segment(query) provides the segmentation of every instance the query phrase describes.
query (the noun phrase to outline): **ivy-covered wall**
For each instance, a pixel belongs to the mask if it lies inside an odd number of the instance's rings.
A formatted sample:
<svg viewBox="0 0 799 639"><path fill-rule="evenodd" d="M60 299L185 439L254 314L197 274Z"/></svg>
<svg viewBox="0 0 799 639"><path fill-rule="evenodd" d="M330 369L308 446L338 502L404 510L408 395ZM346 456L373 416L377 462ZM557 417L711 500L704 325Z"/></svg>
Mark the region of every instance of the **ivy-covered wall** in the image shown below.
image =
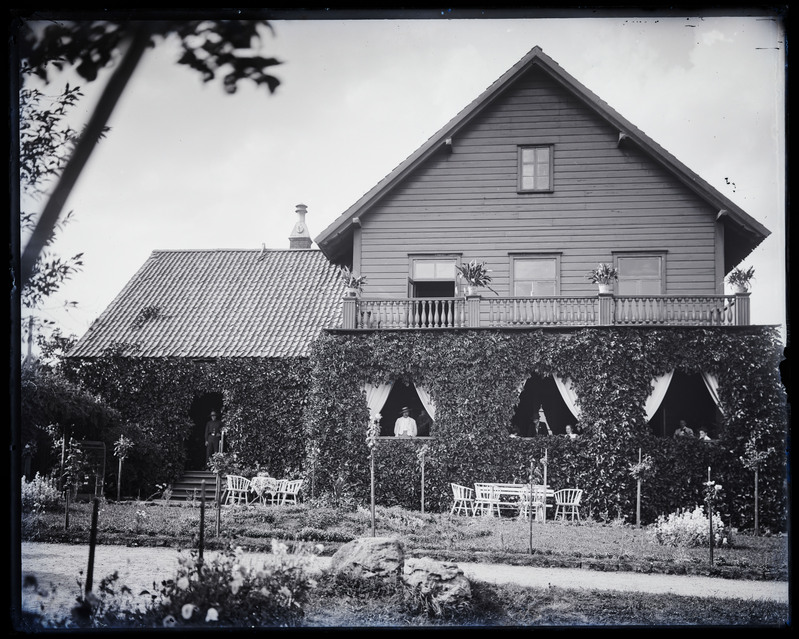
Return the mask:
<svg viewBox="0 0 799 639"><path fill-rule="evenodd" d="M123 494L150 495L157 485L175 481L185 469L187 443L194 425L190 412L192 403L205 394L222 393L227 449L235 453L243 473L265 468L274 476L306 476L305 495L346 490L365 504L370 499L370 464L367 443L368 412L362 385L398 380L424 385L436 403L436 419L431 439L405 440L379 439L376 451L376 501L383 505L421 506L421 446L425 446L425 509L446 511L451 503L450 482L525 480L533 463L536 474L543 475L542 457L547 456L547 482L554 487L584 488L584 512L598 519L634 518L636 486L628 467L638 460L639 449L654 459L656 473L643 484L642 518L645 524L664 514L700 503L709 465L715 481L724 485L724 513L736 526L751 527L754 515L754 472L741 460L757 452L765 457L759 468L760 523L775 529L785 528L787 401L779 376L782 348L774 329L751 327L739 329L588 329L573 331L500 331L329 333L317 339L310 359L225 360L199 363L178 358L150 359L132 357L122 349L96 361L70 361L69 374L121 413L124 425L121 431L136 443L125 463ZM690 374L705 371L716 374L725 417L717 444L706 445L650 436L643 408L653 378L674 368ZM570 376L581 405L581 438L572 441L562 437L510 438L509 424L519 397L519 383L532 374ZM108 451L121 432L106 433Z"/></svg>
<svg viewBox="0 0 799 639"><path fill-rule="evenodd" d="M231 359L208 362L196 362L180 358L138 358L127 355L121 349L94 361L68 361L67 374L104 399L121 414L124 424L123 430L105 433L107 449L113 451L113 441L122 433L133 440L134 448L126 459L123 475L123 494L148 496L157 490L157 486L170 484L181 476L186 466L188 445L195 425L190 412L195 401L206 394L221 393L223 397L223 421L226 426L226 450L236 455L236 464L244 473L266 468L274 476L298 475L305 459L305 442L301 418L307 395L309 364L306 358L274 359Z"/></svg>
<svg viewBox="0 0 799 639"><path fill-rule="evenodd" d="M754 451L769 452L759 471L760 521L775 528L786 525L785 446L787 423L786 397L779 378L781 348L775 330L753 327L734 331L705 329L588 329L569 332L538 331L384 332L366 334L330 333L317 340L311 359L311 384L304 422L308 441L317 443L306 472L312 472L317 492L331 489L340 477L361 500L368 501L370 488L369 454L366 442L368 412L361 388L365 384L400 380L424 385L437 405L432 439L411 441L378 440L376 456L376 503L420 508L420 446L425 445L425 499L428 510L445 510L451 502L450 482L507 481L526 478L532 460L539 473L546 448L548 481L554 487L583 487L584 509L597 518L634 520L636 486L628 467L638 460L639 449L653 457L657 473L644 484L643 519L650 522L659 514L699 504L709 465L715 481L725 486L726 514L737 526L749 526L753 517L753 473L741 462L748 441ZM705 446L650 436L643 408L653 378L674 368L689 373L704 371L716 374L725 417L718 443ZM532 373L570 377L580 401L582 438L574 441L551 437L527 439L510 438L509 426L518 397L518 385Z"/></svg>

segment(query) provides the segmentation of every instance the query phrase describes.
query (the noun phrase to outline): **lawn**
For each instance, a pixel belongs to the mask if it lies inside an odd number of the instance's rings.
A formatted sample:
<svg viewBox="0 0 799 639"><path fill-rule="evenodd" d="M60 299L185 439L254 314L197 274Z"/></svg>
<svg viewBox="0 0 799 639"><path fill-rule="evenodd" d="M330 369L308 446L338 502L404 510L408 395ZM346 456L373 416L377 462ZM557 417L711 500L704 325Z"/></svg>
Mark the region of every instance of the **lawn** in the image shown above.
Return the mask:
<svg viewBox="0 0 799 639"><path fill-rule="evenodd" d="M670 547L655 542L651 528L593 522L531 522L510 518L467 517L376 507L374 535L400 538L407 556L428 556L443 560L541 566L580 567L593 570L702 575L759 580L788 579L788 541L786 535L755 536L730 534L726 545L715 549L711 566L708 547ZM534 588L473 582L471 607L454 611L431 610L418 596L401 587L376 591L341 583L330 573L323 573L312 587L305 587L300 613L295 609L283 624L307 627L378 627L451 626L466 627L681 626L686 625L786 627L789 617L788 603L555 588ZM200 520L204 519L203 544L204 549L226 551L237 547L251 551L269 551L273 540L281 540L288 547L323 547L322 554L330 555L346 541L372 535L371 511L365 508L339 509L320 505L227 507L201 510L198 505L180 501L167 505L151 502L98 502L97 543L104 545L157 546L186 550L197 549L200 543ZM201 620L182 622L177 605L187 592L175 592L176 574L169 593L161 591L175 614L162 606L136 618L120 614L125 584L112 584L100 589L100 612L80 622L92 628L127 628L158 627L169 617L178 624L206 627ZM87 545L90 535L93 504L77 503L72 505L66 530L64 510L24 514L22 524L22 540ZM205 608L224 599L226 605L215 604L229 627L277 625L257 619L272 599L256 606L249 598L232 603L228 568L215 568L209 574L223 576L221 589L198 599ZM23 616L20 629L34 631L50 627L61 628L77 622L73 617L52 620L36 615ZM301 575L285 573L285 577L272 577L278 588L285 579L302 579ZM199 580L197 588L211 587Z"/></svg>
<svg viewBox="0 0 799 639"><path fill-rule="evenodd" d="M676 574L694 574L751 579L788 579L788 541L786 535L755 536L731 533L725 546L714 548L711 566L708 547L663 546L655 540L650 527L590 522L530 522L509 517L495 518L459 516L375 507L375 536L397 536L403 543L408 556L428 556L455 561L468 561ZM332 554L340 545L355 538L373 535L370 509L340 509L302 504L295 506L231 506L204 510L204 548L221 549L232 545L255 551L268 550L272 539L320 543L325 546L324 554ZM101 502L98 512L97 543L104 544L197 548L200 540L200 507L185 501L166 505L149 502ZM88 543L92 515L91 503L72 504L67 530L63 510L24 515L22 525L22 540L76 543Z"/></svg>

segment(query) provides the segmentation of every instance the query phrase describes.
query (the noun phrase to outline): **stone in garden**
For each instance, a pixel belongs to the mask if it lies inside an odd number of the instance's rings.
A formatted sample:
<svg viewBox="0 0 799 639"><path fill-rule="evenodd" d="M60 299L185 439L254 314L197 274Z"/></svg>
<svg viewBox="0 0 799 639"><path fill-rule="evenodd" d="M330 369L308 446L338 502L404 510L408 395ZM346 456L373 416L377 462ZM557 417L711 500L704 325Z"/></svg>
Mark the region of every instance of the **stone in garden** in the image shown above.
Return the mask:
<svg viewBox="0 0 799 639"><path fill-rule="evenodd" d="M334 574L340 574L355 579L378 579L386 581L395 581L401 576L404 564L404 554L403 547L397 539L389 537L369 537L356 539L341 546L331 558L331 568Z"/></svg>
<svg viewBox="0 0 799 639"><path fill-rule="evenodd" d="M468 603L471 599L471 588L469 580L465 577L463 571L454 563L437 561L428 557L418 558L409 558L405 565L403 578L406 584L414 589L418 589L421 594L429 595L433 601L444 607L456 606L463 603Z"/></svg>

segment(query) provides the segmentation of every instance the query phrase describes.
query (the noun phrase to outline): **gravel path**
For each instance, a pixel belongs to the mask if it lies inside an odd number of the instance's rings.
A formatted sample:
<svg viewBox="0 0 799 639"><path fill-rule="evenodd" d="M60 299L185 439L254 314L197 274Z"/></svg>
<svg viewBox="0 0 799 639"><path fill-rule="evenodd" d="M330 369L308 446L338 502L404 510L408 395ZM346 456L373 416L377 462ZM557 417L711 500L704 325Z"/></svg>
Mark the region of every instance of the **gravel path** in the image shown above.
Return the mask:
<svg viewBox="0 0 799 639"><path fill-rule="evenodd" d="M725 579L697 576L659 575L612 572L562 568L544 568L475 563L458 563L467 578L491 583L514 583L525 586L544 588L551 586L570 589L630 591L703 597L767 600L787 603L789 598L789 582L771 582ZM21 564L23 580L27 574L35 576L40 588L51 593L42 599L30 590L23 589L23 609L34 610L45 604L46 615L56 618L65 616L82 590L76 580L84 584L88 562L88 546L23 542L21 546ZM97 546L95 553L94 585L115 571L119 572L119 584L127 585L136 595L145 588L152 589L153 584L174 577L180 553L170 548L135 548L116 546ZM329 566L330 558L318 558L320 569ZM247 553L251 561L256 561L260 553ZM210 559L216 553L207 551L206 557Z"/></svg>

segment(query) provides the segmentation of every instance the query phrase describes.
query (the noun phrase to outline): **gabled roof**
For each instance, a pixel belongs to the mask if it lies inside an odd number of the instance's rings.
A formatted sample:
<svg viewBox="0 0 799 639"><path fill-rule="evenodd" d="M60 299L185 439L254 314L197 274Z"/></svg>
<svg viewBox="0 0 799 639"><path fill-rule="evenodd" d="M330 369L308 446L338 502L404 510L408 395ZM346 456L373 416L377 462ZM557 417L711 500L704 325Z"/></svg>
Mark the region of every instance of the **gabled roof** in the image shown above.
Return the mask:
<svg viewBox="0 0 799 639"><path fill-rule="evenodd" d="M116 343L135 344L139 348L126 350L125 354L143 357L182 357L195 358L308 356L310 345L324 327L339 326L344 283L337 271L318 249L265 250L203 250L155 251L69 353L69 358L94 358Z"/></svg>
<svg viewBox="0 0 799 639"><path fill-rule="evenodd" d="M448 123L340 216L314 240L330 260L339 263L344 259L351 247L353 228L387 193L443 146L474 118L490 106L492 102L516 80L534 67L546 72L550 77L619 131L620 140L636 144L655 161L659 163L677 179L719 211L728 233L725 249L725 266L728 271L745 258L770 234L769 230L697 175L575 79L536 46L526 55Z"/></svg>

